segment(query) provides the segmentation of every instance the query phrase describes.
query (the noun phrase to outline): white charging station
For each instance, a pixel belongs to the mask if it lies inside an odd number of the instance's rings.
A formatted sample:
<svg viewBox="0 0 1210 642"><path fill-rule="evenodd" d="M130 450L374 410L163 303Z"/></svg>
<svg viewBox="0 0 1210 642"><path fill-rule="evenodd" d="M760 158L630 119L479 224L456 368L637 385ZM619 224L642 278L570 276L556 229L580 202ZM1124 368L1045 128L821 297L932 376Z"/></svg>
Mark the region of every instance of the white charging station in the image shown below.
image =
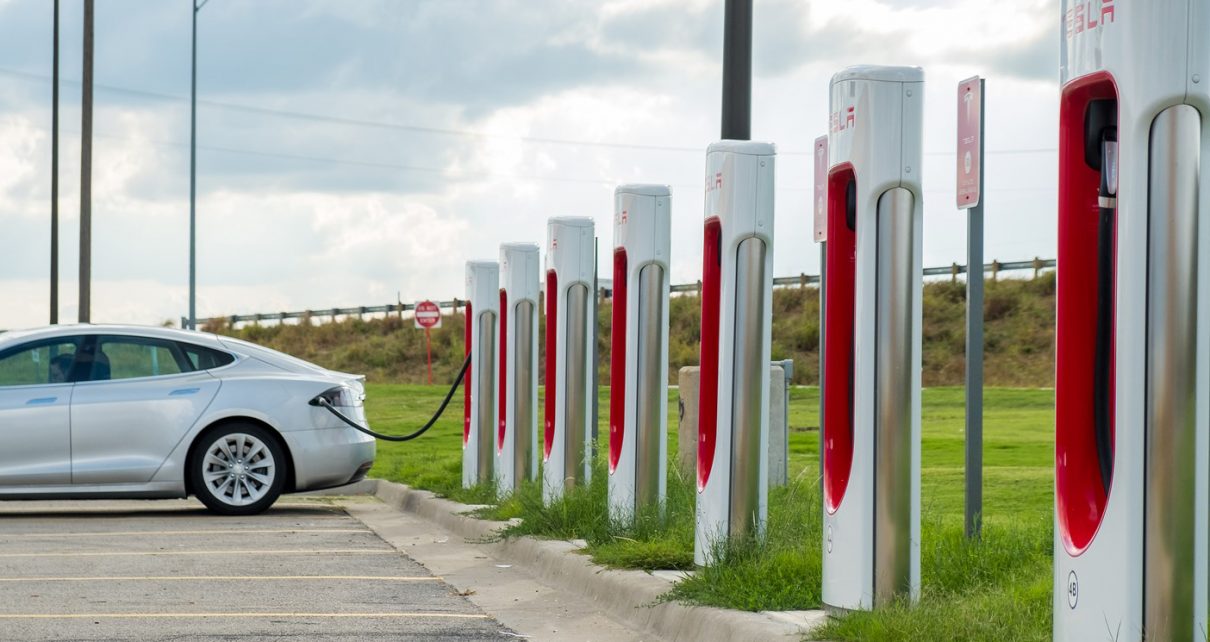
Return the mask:
<svg viewBox="0 0 1210 642"><path fill-rule="evenodd" d="M595 240L593 219L581 217L555 217L548 221L546 268L546 348L543 489L544 502L549 503L561 497L566 489L591 480L592 427L594 386L593 331L595 304Z"/></svg>
<svg viewBox="0 0 1210 642"><path fill-rule="evenodd" d="M613 299L611 337L608 504L611 518L625 523L645 507L662 506L666 495L668 352L669 317L670 189L663 185L623 185L615 189L613 272Z"/></svg>
<svg viewBox="0 0 1210 642"><path fill-rule="evenodd" d="M1201 163L1210 142L1203 120L1210 106L1210 6L1206 0L1151 0L1144 2L1063 0L1062 9L1059 203L1056 352L1056 458L1053 631L1055 640L1205 640L1207 628L1208 529L1210 433L1210 342L1210 212L1199 194L1207 192L1209 168Z"/></svg>
<svg viewBox="0 0 1210 642"><path fill-rule="evenodd" d="M538 342L540 259L538 245L530 243L504 243L500 251L500 341L499 361L501 367L499 417L495 454L495 473L498 492L503 496L516 490L523 481L537 479Z"/></svg>
<svg viewBox="0 0 1210 642"><path fill-rule="evenodd" d="M466 349L471 360L464 386L464 410L462 482L465 489L490 481L493 475L493 445L497 419L497 346L499 342L499 266L494 261L468 261L466 265Z"/></svg>
<svg viewBox="0 0 1210 642"><path fill-rule="evenodd" d="M835 74L830 82L830 104L825 305L825 355L823 546L822 602L830 610L868 610L906 595L915 601L920 589L920 480L922 236L923 205L921 179L924 73L917 67L854 66Z"/></svg>
<svg viewBox="0 0 1210 642"><path fill-rule="evenodd" d="M709 566L726 542L764 536L767 515L769 414L768 408L771 338L774 220L774 145L769 143L725 140L712 144L706 153L705 210L697 476L695 563Z"/></svg>

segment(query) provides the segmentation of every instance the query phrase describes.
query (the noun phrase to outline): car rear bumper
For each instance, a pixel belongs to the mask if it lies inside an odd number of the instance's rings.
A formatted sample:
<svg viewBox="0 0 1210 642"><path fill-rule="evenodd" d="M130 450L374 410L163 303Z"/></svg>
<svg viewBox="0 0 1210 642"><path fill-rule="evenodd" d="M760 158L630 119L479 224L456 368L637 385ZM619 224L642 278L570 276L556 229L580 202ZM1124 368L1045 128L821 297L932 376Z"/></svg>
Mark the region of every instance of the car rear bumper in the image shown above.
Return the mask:
<svg viewBox="0 0 1210 642"><path fill-rule="evenodd" d="M293 491L307 491L343 485L363 478L375 459L376 445L375 439L349 427L286 432L282 433L293 459L295 475Z"/></svg>

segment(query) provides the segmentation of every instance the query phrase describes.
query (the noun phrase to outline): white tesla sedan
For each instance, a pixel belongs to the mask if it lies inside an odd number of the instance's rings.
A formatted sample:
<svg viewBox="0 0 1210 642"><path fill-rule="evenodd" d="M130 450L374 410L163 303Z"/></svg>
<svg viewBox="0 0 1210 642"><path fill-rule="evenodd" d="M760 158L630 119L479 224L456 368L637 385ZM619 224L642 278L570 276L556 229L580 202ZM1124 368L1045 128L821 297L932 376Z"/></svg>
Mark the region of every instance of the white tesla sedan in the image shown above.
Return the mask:
<svg viewBox="0 0 1210 642"><path fill-rule="evenodd" d="M81 325L61 326L0 334L0 499L198 497L211 511L231 515L255 514L268 508L280 494L338 486L363 479L375 459L375 441L348 426L319 403L321 399L364 426L364 377L335 372L244 341L203 333L150 327Z"/></svg>

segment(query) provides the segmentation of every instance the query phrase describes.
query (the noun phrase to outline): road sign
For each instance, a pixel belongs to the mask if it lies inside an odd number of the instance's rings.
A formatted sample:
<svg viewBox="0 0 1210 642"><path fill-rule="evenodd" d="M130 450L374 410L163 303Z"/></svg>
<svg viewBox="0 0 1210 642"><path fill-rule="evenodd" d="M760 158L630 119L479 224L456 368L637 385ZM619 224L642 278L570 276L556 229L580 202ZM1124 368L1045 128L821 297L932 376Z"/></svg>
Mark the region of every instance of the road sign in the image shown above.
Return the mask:
<svg viewBox="0 0 1210 642"><path fill-rule="evenodd" d="M977 76L960 82L958 89L958 126L957 149L957 208L964 209L976 206L980 203L982 177L980 165L982 160L982 79Z"/></svg>
<svg viewBox="0 0 1210 642"><path fill-rule="evenodd" d="M828 153L828 136L824 135L816 139L814 145L814 240L818 243L825 242L827 235L826 219L827 207Z"/></svg>
<svg viewBox="0 0 1210 642"><path fill-rule="evenodd" d="M416 302L414 309L415 328L428 329L441 328L442 317L439 306L430 300Z"/></svg>

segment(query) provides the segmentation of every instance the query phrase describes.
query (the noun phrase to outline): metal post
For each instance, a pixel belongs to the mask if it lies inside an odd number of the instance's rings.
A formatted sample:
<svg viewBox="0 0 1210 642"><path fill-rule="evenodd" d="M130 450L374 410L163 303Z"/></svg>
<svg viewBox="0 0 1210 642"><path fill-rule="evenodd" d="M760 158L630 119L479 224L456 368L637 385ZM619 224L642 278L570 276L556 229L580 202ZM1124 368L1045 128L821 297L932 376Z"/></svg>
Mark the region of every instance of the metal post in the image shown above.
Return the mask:
<svg viewBox="0 0 1210 642"><path fill-rule="evenodd" d="M94 0L84 0L82 99L81 154L80 213L79 300L78 319L80 323L90 323L91 255L91 165L92 131L93 73Z"/></svg>
<svg viewBox="0 0 1210 642"><path fill-rule="evenodd" d="M983 375L984 339L983 314L984 290L983 253L984 245L983 214L987 191L980 189L981 193L978 204L967 209L968 218L966 372L965 509L965 531L968 538L979 538L981 534L982 500L983 416ZM980 80L980 135L982 139L986 109L985 80ZM979 145L979 185L984 185L984 143Z"/></svg>
<svg viewBox="0 0 1210 642"><path fill-rule="evenodd" d="M825 440L824 432L825 418L825 383L824 371L826 360L826 261L826 254L827 240L820 243L820 271L818 292L820 313L819 350L819 398L818 465L818 481L821 503L823 496L823 483Z"/></svg>
<svg viewBox="0 0 1210 642"><path fill-rule="evenodd" d="M600 417L599 412L599 321L598 311L602 295L599 283L598 267L599 257L599 238L594 237L593 289L594 293L591 310L592 330L590 337L592 354L591 362L592 366L592 424L590 429L591 441L590 447L586 448L586 455L592 457L591 461L595 462L599 432Z"/></svg>
<svg viewBox="0 0 1210 642"><path fill-rule="evenodd" d="M722 96L722 122L721 135L723 139L750 140L752 32L753 0L725 0L725 11Z"/></svg>
<svg viewBox="0 0 1210 642"><path fill-rule="evenodd" d="M191 73L190 139L190 204L189 235L189 315L188 329L196 329L196 213L195 209L196 187L196 56L197 14L198 8L195 0L191 0L192 6Z"/></svg>
<svg viewBox="0 0 1210 642"><path fill-rule="evenodd" d="M51 213L50 286L50 324L59 324L59 237L58 194L58 157L59 109L59 0L54 0L53 37L52 104L52 144L51 167Z"/></svg>
<svg viewBox="0 0 1210 642"><path fill-rule="evenodd" d="M191 88L190 129L190 184L189 261L189 329L196 329L196 84L197 32L197 15L200 10L209 0L204 0L199 4L197 0L191 0L192 6Z"/></svg>

